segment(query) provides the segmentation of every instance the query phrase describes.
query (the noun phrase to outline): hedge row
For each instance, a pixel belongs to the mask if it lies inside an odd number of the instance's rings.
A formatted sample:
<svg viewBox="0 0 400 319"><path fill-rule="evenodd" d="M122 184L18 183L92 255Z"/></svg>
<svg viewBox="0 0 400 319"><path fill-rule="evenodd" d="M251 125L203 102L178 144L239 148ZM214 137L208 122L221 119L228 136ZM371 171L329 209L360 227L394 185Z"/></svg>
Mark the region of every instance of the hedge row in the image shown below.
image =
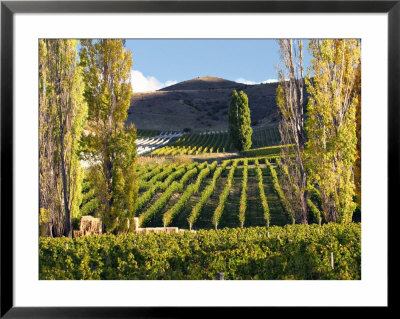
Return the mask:
<svg viewBox="0 0 400 319"><path fill-rule="evenodd" d="M261 279L265 280L276 279L294 279L298 280L313 279L361 279L361 224L355 223L345 225L329 223L325 225L289 225L282 227L227 228L220 230L202 230L195 233L189 232L173 234L121 235L111 235L80 237L76 239L43 237L39 239L39 276L40 280L61 279L79 280L84 279L128 280L137 279L181 279L188 280L215 279L216 273L223 272L226 279Z"/></svg>

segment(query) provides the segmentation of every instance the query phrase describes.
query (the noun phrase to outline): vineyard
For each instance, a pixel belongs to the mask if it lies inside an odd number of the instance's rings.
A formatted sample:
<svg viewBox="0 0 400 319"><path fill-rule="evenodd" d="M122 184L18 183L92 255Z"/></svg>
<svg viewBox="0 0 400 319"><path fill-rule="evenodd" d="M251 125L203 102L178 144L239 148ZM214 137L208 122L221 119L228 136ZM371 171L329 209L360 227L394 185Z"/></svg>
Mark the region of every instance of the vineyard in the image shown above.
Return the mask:
<svg viewBox="0 0 400 319"><path fill-rule="evenodd" d="M291 223L291 217L284 197L279 185L279 177L282 171L278 160L274 157L260 157L256 158L239 158L221 161L205 162L170 163L160 164L153 163L137 166L139 195L135 205L135 215L139 217L140 227L163 227L172 226L187 229L215 229L228 227L279 226ZM85 180L83 191L83 198L81 209L83 215L96 214L97 203L89 180ZM312 209L319 210L314 204Z"/></svg>
<svg viewBox="0 0 400 319"><path fill-rule="evenodd" d="M161 148L156 150L150 154L160 156L187 155L195 155L207 153L215 153L228 152L233 150L233 146L230 138L228 132L210 132L206 133L198 133L186 134L170 145Z"/></svg>
<svg viewBox="0 0 400 319"><path fill-rule="evenodd" d="M171 234L163 233L105 235L70 238L54 238L40 237L39 242L39 278L43 280L60 279L98 279L112 280L163 279L184 280L215 279L217 274L222 272L226 280L317 279L361 279L361 224L351 223L346 225L327 223L323 219L318 191L312 191L307 202L310 216L309 225L295 225L293 212L282 190L282 178L289 171L280 158L282 148L292 146L288 145L267 146L246 151L233 158L205 159L195 161L182 154L211 151L225 151L231 147L228 134L215 134L187 134L177 137L173 144L155 149L153 153L173 156L142 157L136 165L135 172L138 177L138 197L134 205L134 212L140 227L177 227L186 231ZM80 215L97 215L98 205L93 184L88 175L83 179ZM158 132L158 139L169 138L178 132ZM156 140L151 136L142 136L137 142L140 146L143 141ZM80 216L76 216L73 225L77 227ZM210 146L193 146L197 143Z"/></svg>
<svg viewBox="0 0 400 319"><path fill-rule="evenodd" d="M162 76L165 52L178 43L161 40L159 49L143 54L149 40L105 39L40 39L38 47L39 149L38 186L39 278L43 280L136 280L140 279L201 280L207 279L250 280L361 279L361 48L359 39L308 39L305 47L301 39L278 39L274 45L253 46L260 39L232 46L231 40L215 45L218 41L206 41L200 48L191 42L179 41L179 54L169 54L168 60L187 58L183 73L173 75L174 65ZM222 75L232 74L232 66L223 57L232 56L239 66L248 61L250 73L237 70L237 82L209 75L176 82L186 74L212 72L216 62ZM244 53L274 49L280 58L278 73L268 78L264 67L266 54L248 55ZM156 64L145 59L156 59L157 67L152 71L139 66ZM200 58L190 55L202 51L213 53ZM232 55L238 47L247 47L238 57ZM261 82L245 81L241 76L251 80L271 79Z"/></svg>
<svg viewBox="0 0 400 319"><path fill-rule="evenodd" d="M258 128L253 130L252 141L253 145L251 146L254 148L259 148L269 146L279 145L281 142L281 138L278 127L276 126L272 126L270 127L266 127Z"/></svg>
<svg viewBox="0 0 400 319"><path fill-rule="evenodd" d="M196 155L210 153L234 152L235 150L230 137L227 131L216 131L197 133L187 133L185 134L177 132L164 132L145 130L139 130L138 136L140 136L137 142L139 155L151 153L152 156ZM266 127L255 129L252 138L253 144L253 148L259 148L278 145L280 144L280 137L278 128L274 126L272 127Z"/></svg>
<svg viewBox="0 0 400 319"><path fill-rule="evenodd" d="M138 155L142 155L148 153L165 145L174 141L183 134L179 132L170 131L166 132L152 131L138 131L138 138L136 141L137 151Z"/></svg>
<svg viewBox="0 0 400 319"><path fill-rule="evenodd" d="M175 138L175 142L154 149L151 154L156 156L140 158L135 167L135 172L138 177L138 196L133 208L140 228L155 229L168 229L165 227L177 227L182 231L175 233L121 234L70 238L39 238L40 279L104 279L108 280L149 279L215 279L216 274L222 272L226 279L262 279L266 280L275 279L361 279L361 225L356 223L346 225L326 223L321 212L321 203L318 191L311 189L308 201L309 225L295 225L294 213L283 191L282 178L289 174L288 169L280 159L282 148L290 149L291 145L271 145L244 151L234 157L222 157L217 160L208 157L195 161L185 154L200 154L204 152L225 152L233 149L227 133L201 134L185 134L177 136L178 132L158 132L157 136L143 136L137 140L138 147L147 143L148 147L155 147L154 143L161 145L163 140ZM98 206L93 185L88 175L84 178L80 211L81 215L97 215ZM77 227L80 216L76 216L73 225Z"/></svg>
<svg viewBox="0 0 400 319"><path fill-rule="evenodd" d="M39 279L44 280L59 279L88 280L135 280L139 279L206 280L215 279L215 274L223 272L227 280L253 279L270 280L296 279L294 280L326 279L361 280L361 224L355 223L345 225L329 223L322 226L314 225L289 225L282 227L227 228L222 230L201 230L195 233L188 232L175 234L121 235L109 235L82 237L76 239L43 237L39 239Z"/></svg>
<svg viewBox="0 0 400 319"><path fill-rule="evenodd" d="M149 130L137 129L137 137L139 138L148 137L152 137L161 134L162 132L158 130Z"/></svg>

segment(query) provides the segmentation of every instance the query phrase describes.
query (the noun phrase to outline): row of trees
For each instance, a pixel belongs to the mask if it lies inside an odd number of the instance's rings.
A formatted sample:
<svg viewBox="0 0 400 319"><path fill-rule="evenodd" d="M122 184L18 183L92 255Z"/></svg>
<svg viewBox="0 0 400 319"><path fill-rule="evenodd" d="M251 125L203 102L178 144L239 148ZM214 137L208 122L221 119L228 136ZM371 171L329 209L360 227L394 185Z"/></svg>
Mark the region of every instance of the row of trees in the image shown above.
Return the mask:
<svg viewBox="0 0 400 319"><path fill-rule="evenodd" d="M309 51L312 56L311 65L307 77L304 76L303 56L303 43L299 40L284 39L279 41L283 66L279 71L280 84L277 90L277 103L281 113L280 132L284 144L293 144L293 148L283 150L282 164L287 167L288 174L282 174L282 188L298 223L307 223L308 215L308 203L311 190L318 193L321 203L321 208L325 221L350 223L356 205L353 198L360 193L360 147L359 138L361 127L357 124L360 115L361 77L360 43L354 39L330 39L322 40L314 39L309 42Z"/></svg>
<svg viewBox="0 0 400 319"><path fill-rule="evenodd" d="M126 128L125 123L132 93L130 74L132 63L130 51L125 49L124 40L81 40L79 55L77 49L78 41L63 39L45 39L39 41L39 185L40 234L50 236L72 236L71 217L79 217L79 206L81 199L81 188L84 171L81 166L81 159L91 164L86 171L93 181L99 207L98 211L107 232L127 232L133 223L134 203L137 195L137 184L134 167L136 158L136 128L132 125Z"/></svg>

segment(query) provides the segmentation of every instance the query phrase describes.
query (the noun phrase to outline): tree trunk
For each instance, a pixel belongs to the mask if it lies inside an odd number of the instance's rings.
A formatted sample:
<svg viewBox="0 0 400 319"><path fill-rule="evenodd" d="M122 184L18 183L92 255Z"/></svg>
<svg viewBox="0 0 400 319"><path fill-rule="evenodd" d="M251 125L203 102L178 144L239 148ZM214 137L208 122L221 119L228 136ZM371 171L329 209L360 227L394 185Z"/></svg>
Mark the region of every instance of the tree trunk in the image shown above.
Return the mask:
<svg viewBox="0 0 400 319"><path fill-rule="evenodd" d="M64 127L60 126L60 132L61 162L61 166L63 189L64 204L65 214L65 223L64 234L67 238L68 237L72 238L71 219L69 206L68 189L65 163L64 152L64 141L63 128Z"/></svg>
<svg viewBox="0 0 400 319"><path fill-rule="evenodd" d="M282 177L284 185L283 191L288 199L294 213L296 221L304 224L308 224L307 193L305 190L307 183L307 174L304 169L303 154L305 142L304 123L304 85L302 55L302 43L298 42L297 46L292 44L292 40L279 40L280 47L284 68L279 70L280 87L278 105L281 111L281 119L279 129L282 140L282 144L294 144L292 147L295 156L291 158L289 149L282 150L284 154L282 161L289 172Z"/></svg>

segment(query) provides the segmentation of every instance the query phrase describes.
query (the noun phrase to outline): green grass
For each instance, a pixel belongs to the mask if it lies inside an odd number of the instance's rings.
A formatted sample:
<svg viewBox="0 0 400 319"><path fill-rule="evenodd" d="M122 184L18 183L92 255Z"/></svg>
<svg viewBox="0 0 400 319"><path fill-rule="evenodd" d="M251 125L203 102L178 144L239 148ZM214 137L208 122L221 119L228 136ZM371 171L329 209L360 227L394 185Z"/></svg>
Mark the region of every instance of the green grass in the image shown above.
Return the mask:
<svg viewBox="0 0 400 319"><path fill-rule="evenodd" d="M281 150L284 148L291 147L288 145L280 145L276 146L271 146L253 149L241 152L241 155L245 157L251 157L270 156L280 156L281 154Z"/></svg>

